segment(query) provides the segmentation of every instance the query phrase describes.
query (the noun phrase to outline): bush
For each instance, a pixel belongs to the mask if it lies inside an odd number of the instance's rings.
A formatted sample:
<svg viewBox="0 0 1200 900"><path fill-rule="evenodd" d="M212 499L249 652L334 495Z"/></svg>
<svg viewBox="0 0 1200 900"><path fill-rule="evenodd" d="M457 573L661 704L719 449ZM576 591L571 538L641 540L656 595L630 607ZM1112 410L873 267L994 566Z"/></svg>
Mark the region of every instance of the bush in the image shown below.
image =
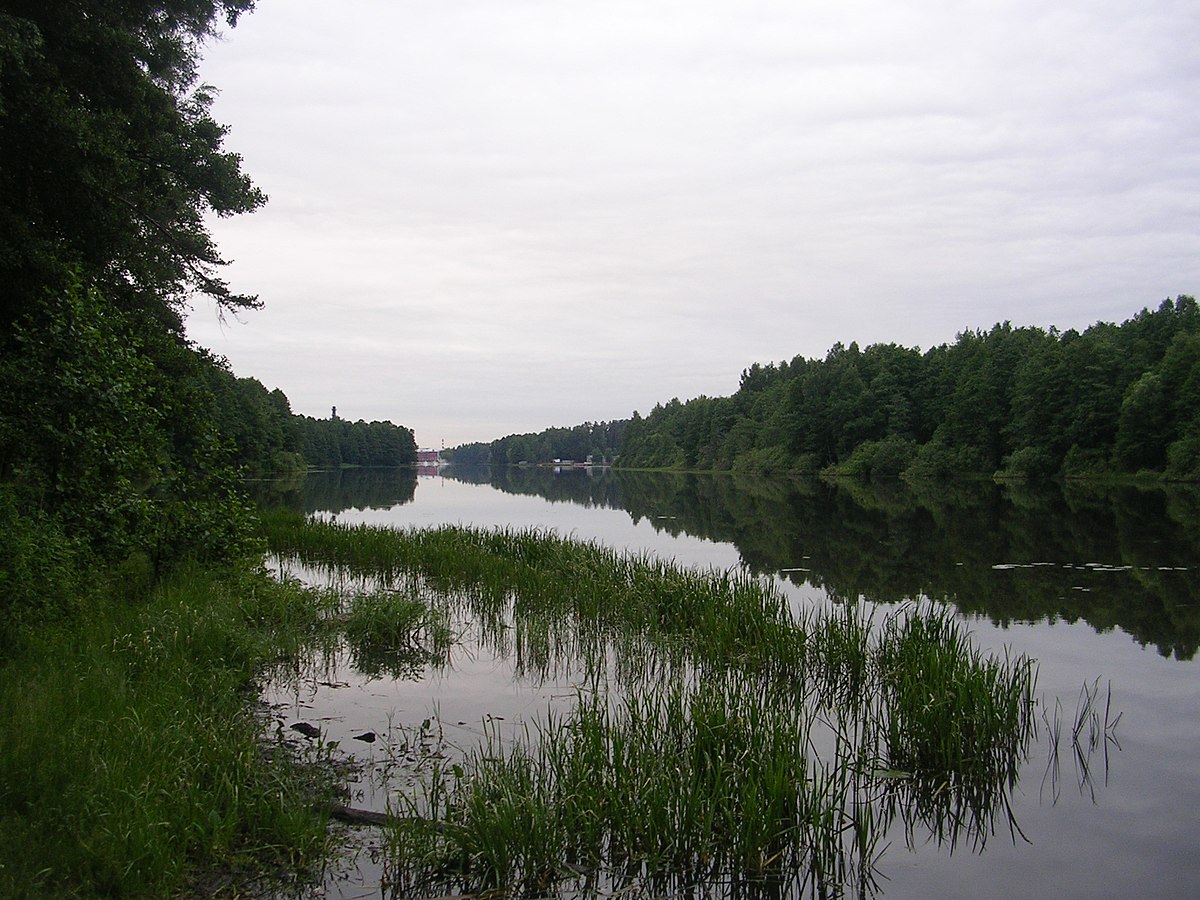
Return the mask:
<svg viewBox="0 0 1200 900"><path fill-rule="evenodd" d="M791 459L783 447L775 447L759 448L745 451L736 458L733 464L733 471L745 473L777 474L795 470L795 461Z"/></svg>
<svg viewBox="0 0 1200 900"><path fill-rule="evenodd" d="M1103 477L1112 474L1112 468L1105 453L1099 449L1082 449L1077 445L1073 445L1066 455L1061 470L1064 477L1069 478L1086 478Z"/></svg>
<svg viewBox="0 0 1200 900"><path fill-rule="evenodd" d="M1194 426L1188 435L1174 442L1168 447L1166 476L1169 480L1190 481L1200 481L1200 428Z"/></svg>
<svg viewBox="0 0 1200 900"><path fill-rule="evenodd" d="M1058 463L1053 454L1042 448L1028 446L1016 451L1004 459L1004 469L997 473L1000 477L1009 478L1038 479L1052 477L1058 471Z"/></svg>
<svg viewBox="0 0 1200 900"><path fill-rule="evenodd" d="M81 592L81 547L64 533L55 521L37 511L24 515L19 509L12 486L0 486L0 533L5 537L0 542L0 659L7 657L21 628L29 624L43 622L60 616L76 606Z"/></svg>
<svg viewBox="0 0 1200 900"><path fill-rule="evenodd" d="M914 441L896 436L889 436L877 444L870 468L870 476L874 479L899 477L913 461L918 451L917 445Z"/></svg>
<svg viewBox="0 0 1200 900"><path fill-rule="evenodd" d="M989 472L980 451L972 446L961 447L951 446L936 438L919 448L910 464L901 474L907 480L941 479L967 475L978 476Z"/></svg>

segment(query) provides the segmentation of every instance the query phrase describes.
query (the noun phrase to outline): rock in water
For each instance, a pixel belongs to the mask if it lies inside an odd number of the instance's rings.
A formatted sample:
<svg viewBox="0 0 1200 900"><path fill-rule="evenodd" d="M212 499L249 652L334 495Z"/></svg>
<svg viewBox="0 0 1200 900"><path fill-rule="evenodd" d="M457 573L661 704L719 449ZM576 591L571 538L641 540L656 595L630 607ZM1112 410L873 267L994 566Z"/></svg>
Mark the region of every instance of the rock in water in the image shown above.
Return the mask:
<svg viewBox="0 0 1200 900"><path fill-rule="evenodd" d="M312 738L318 737L321 733L320 728L309 723L301 721L290 725L291 729L295 730L307 737Z"/></svg>

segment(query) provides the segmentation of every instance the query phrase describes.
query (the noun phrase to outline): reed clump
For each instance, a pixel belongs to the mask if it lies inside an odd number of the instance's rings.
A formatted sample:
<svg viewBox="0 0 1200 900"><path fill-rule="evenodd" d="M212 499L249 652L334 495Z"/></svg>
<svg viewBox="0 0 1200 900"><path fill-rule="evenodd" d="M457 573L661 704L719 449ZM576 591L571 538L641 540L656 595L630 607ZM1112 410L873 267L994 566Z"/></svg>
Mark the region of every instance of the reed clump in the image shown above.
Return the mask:
<svg viewBox="0 0 1200 900"><path fill-rule="evenodd" d="M1033 730L1033 666L1028 660L985 657L973 648L963 624L938 606L914 606L880 621L856 603L794 613L774 585L739 572L700 571L543 532L450 527L404 531L324 523L294 524L270 536L273 551L468 616L529 674L576 665L591 685L568 716L550 718L520 740L505 742L493 731L460 762L438 767L421 791L398 794L391 847L395 877L404 895L462 890L586 896L628 887L658 892L699 891L717 896L738 896L748 885L775 893L870 894L887 830L898 820L911 840L921 827L936 841L983 840L1004 814Z"/></svg>
<svg viewBox="0 0 1200 900"><path fill-rule="evenodd" d="M813 758L807 739L810 711L782 692L765 691L759 682L731 672L727 677L699 682L692 690L676 683L657 693L624 696L615 706L596 696L583 697L572 715L546 723L533 739L503 747L494 734L460 765L441 769L422 795L400 799L406 817L392 833L393 854L407 861L403 891L415 893L451 885L470 891L503 888L529 892L588 892L636 882L672 892L704 884L768 882L793 890L834 887L828 876L844 877L872 857L877 833L857 833L849 817L852 772L825 766Z"/></svg>
<svg viewBox="0 0 1200 900"><path fill-rule="evenodd" d="M350 601L344 631L357 668L368 675L387 672L394 677L411 677L426 666L446 666L454 638L446 611L399 591L380 590L356 595Z"/></svg>
<svg viewBox="0 0 1200 900"><path fill-rule="evenodd" d="M1015 761L1020 760L1019 748L1026 744L1036 721L1032 717L1034 677L1021 677L1030 664L1024 658L1013 662L984 656L970 644L965 630L947 609L930 606L892 618L883 632L877 652L882 700L889 709L887 744L890 767L918 772L948 773L965 778L979 776L989 781L999 775L1011 780L1015 775Z"/></svg>

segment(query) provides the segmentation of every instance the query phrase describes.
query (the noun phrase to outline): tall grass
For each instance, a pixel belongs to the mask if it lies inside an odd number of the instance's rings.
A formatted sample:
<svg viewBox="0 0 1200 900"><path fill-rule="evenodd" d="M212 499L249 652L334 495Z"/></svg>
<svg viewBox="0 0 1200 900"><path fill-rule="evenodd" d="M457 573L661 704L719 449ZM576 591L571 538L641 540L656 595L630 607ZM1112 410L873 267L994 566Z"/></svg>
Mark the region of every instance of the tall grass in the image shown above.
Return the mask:
<svg viewBox="0 0 1200 900"><path fill-rule="evenodd" d="M703 572L542 532L456 528L404 531L293 520L272 525L271 547L282 555L470 616L481 637L515 656L517 671L537 674L572 665L590 686L571 715L550 719L523 740L504 742L494 730L463 762L438 767L420 791L397 794L392 846L393 875L403 896L459 890L588 895L626 888L654 893L698 891L707 895L873 892L879 851L893 822L952 846L965 837L978 847L1007 816L1008 800L1032 735L1034 669L1029 660L985 657L974 649L962 624L937 606L915 606L879 621L856 604L793 614L774 585L734 572Z"/></svg>
<svg viewBox="0 0 1200 900"><path fill-rule="evenodd" d="M217 574L194 570L182 573L138 603L104 592L87 598L86 615L23 636L21 648L0 671L0 881L2 896L162 896L283 870L295 872L319 861L327 848L326 823L313 811L314 793L327 790L282 749L264 746L253 707L255 673L303 648L323 618L321 596L253 574Z"/></svg>
<svg viewBox="0 0 1200 900"><path fill-rule="evenodd" d="M661 693L625 696L615 707L596 697L582 699L572 716L547 722L534 740L505 747L494 735L461 766L441 769L422 795L402 799L408 817L393 831L393 853L407 861L403 894L436 891L449 884L472 892L500 887L530 892L635 884L670 892L711 883L774 882L778 888L828 890L849 878L868 878L878 834L855 831L850 818L851 771L823 765L811 757L807 741L809 711L780 692L763 692L761 683L733 673L689 690L676 683Z"/></svg>
<svg viewBox="0 0 1200 900"><path fill-rule="evenodd" d="M370 676L385 672L397 678L411 677L428 665L444 666L448 662L453 636L445 610L428 605L419 598L396 591L381 591L353 595L344 628L356 668Z"/></svg>
<svg viewBox="0 0 1200 900"><path fill-rule="evenodd" d="M430 591L464 598L476 619L503 627L511 620L520 628L522 621L566 622L611 636L640 635L665 650L674 649L719 666L731 664L781 673L800 673L805 647L781 593L742 572L695 572L646 555L619 553L596 544L538 531L490 530L456 527L406 531L300 520L276 515L267 526L272 551L293 557L314 568L372 578L383 589L417 582Z"/></svg>

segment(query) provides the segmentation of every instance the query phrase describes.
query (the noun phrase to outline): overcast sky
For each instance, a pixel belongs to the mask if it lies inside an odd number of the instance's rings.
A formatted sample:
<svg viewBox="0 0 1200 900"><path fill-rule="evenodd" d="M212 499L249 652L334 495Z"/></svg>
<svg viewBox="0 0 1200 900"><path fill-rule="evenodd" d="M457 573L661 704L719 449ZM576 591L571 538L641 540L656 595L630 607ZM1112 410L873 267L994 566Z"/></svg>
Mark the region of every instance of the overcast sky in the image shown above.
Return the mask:
<svg viewBox="0 0 1200 900"><path fill-rule="evenodd" d="M408 0L259 0L259 8L206 50L202 78L221 89L214 115L231 128L227 143L271 200L258 214L213 222L233 290L260 294L266 308L220 325L211 304L198 302L188 322L191 337L229 359L235 372L283 389L301 414L390 420L413 428L420 446L448 445L648 412L657 401L733 394L742 369L754 362L823 356L835 342L893 342L925 349L999 321L1065 328L1126 319L1144 306L1200 289L1200 9L1195 0L952 2L944 0Z"/></svg>

